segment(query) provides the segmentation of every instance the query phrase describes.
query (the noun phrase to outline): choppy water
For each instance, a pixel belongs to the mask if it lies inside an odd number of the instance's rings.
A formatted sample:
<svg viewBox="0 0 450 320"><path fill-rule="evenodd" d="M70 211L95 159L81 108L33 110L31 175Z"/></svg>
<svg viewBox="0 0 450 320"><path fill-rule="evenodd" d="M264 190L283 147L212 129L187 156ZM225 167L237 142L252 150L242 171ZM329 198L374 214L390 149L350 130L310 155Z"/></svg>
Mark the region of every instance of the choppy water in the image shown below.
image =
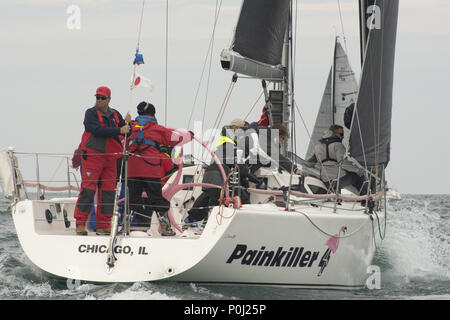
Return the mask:
<svg viewBox="0 0 450 320"><path fill-rule="evenodd" d="M22 250L16 235L11 215L8 209L9 201L0 197L0 299L71 300L193 300L270 300L365 299L429 299L434 300L450 298L450 195L402 195L402 200L391 200L388 204L388 226L386 236L372 264L379 266L381 273L381 289L363 289L354 291L314 290L262 287L208 286L202 285L169 283L97 284L83 284L75 289L69 289L65 280L56 279L36 267L26 256Z"/></svg>

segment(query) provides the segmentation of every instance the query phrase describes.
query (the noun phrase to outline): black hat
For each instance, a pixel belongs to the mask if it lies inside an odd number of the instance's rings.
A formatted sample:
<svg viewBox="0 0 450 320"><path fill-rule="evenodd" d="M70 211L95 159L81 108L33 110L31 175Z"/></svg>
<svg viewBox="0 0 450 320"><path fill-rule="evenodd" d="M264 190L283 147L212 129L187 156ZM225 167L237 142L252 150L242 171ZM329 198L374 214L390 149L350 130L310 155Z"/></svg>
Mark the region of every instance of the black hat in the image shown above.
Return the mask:
<svg viewBox="0 0 450 320"><path fill-rule="evenodd" d="M155 112L155 107L150 103L146 102L142 101L144 102L140 102L137 106L137 111L139 115L149 115L154 116L156 111Z"/></svg>

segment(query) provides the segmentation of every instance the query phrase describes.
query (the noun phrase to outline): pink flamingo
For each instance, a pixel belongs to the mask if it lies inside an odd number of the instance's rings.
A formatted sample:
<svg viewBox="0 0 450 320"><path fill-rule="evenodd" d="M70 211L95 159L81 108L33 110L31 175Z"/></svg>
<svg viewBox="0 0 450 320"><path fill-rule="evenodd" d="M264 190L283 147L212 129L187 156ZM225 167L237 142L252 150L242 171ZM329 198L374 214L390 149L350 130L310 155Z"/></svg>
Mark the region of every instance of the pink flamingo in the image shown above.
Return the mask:
<svg viewBox="0 0 450 320"><path fill-rule="evenodd" d="M344 235L347 230L347 227L343 226L340 229L338 234L336 234L330 238L329 238L325 244L326 245L327 245L330 250L331 248L332 253L334 253L337 251L339 244L339 240L342 232Z"/></svg>
<svg viewBox="0 0 450 320"><path fill-rule="evenodd" d="M176 160L176 165L178 166L178 170L177 174L172 182L168 187L163 190L163 195L169 202L176 193L181 190L187 187L196 186L204 186L222 189L222 186L220 186L202 183L191 183L179 184L180 179L182 175L183 160L183 149L182 147L180 154ZM207 144L197 137L193 136L192 138L201 144L205 148L209 151L212 157L217 164L220 172L224 181L228 181L226 175L222 165L217 157ZM177 224L173 217L171 210L169 208L168 215L169 219L173 227L181 233L183 232L182 228ZM224 188L225 196L228 197L229 195L229 191L227 187ZM179 134L187 134L186 132L178 131ZM159 233L161 230L161 226L158 229Z"/></svg>
<svg viewBox="0 0 450 320"><path fill-rule="evenodd" d="M343 226L340 229L338 234L336 234L330 238L329 238L325 244L326 246L327 244L328 248L323 256L319 265L321 268L317 276L321 276L331 257L331 253L335 253L337 250L339 245L339 241L341 234L345 234L346 230L347 232L347 227Z"/></svg>

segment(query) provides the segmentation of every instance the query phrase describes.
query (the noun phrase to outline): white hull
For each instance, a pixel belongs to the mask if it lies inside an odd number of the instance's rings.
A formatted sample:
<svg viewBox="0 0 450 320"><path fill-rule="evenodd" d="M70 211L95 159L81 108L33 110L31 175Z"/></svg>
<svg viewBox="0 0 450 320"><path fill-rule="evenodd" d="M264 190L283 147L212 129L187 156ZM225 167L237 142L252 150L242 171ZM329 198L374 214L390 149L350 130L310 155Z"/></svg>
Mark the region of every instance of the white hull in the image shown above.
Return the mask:
<svg viewBox="0 0 450 320"><path fill-rule="evenodd" d="M32 262L45 271L64 278L98 282L132 282L161 280L165 279L184 282L244 284L323 288L356 288L364 286L367 276L367 271L375 252L375 233L378 229L367 214L349 210L353 204L345 203L338 207L337 213L333 213L333 204L329 203L330 208L323 208L306 205L295 207L296 211L287 212L273 204L245 205L239 210L231 208L214 208L206 226L201 235L195 235L191 229L173 237L160 237L157 231L157 225L152 227L152 237L138 231L118 239L117 260L113 269L109 271L106 264L109 236L98 236L93 232L86 236L75 236L73 214L76 198L47 200L21 201L14 207L13 216L19 240L25 252ZM342 227L346 227L346 234L341 234L337 251L333 254L326 243L331 237L323 232L336 235ZM47 209L53 214L52 223L47 222L45 213ZM66 228L63 215L64 209L67 213L67 219L71 221L71 226ZM378 214L381 220L385 217Z"/></svg>

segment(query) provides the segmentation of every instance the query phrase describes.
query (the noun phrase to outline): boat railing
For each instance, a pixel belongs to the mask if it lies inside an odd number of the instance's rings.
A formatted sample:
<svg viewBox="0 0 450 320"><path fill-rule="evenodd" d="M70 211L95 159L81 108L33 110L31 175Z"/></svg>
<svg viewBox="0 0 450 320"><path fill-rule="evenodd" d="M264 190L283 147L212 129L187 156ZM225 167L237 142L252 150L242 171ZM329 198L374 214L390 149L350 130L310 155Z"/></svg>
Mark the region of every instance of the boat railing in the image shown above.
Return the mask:
<svg viewBox="0 0 450 320"><path fill-rule="evenodd" d="M79 192L80 186L75 169L71 165L71 161L72 155L67 154L47 153L38 153L16 152L11 148L8 150L9 164L1 164L4 166L9 166L9 182L14 191L12 198L16 201L26 199L32 199L34 192L28 192L30 188L35 188L36 192L36 199L41 200L45 199L45 192L62 192L67 191L68 197L72 197L73 192ZM51 178L42 178L43 171ZM52 161L44 161L50 159Z"/></svg>

